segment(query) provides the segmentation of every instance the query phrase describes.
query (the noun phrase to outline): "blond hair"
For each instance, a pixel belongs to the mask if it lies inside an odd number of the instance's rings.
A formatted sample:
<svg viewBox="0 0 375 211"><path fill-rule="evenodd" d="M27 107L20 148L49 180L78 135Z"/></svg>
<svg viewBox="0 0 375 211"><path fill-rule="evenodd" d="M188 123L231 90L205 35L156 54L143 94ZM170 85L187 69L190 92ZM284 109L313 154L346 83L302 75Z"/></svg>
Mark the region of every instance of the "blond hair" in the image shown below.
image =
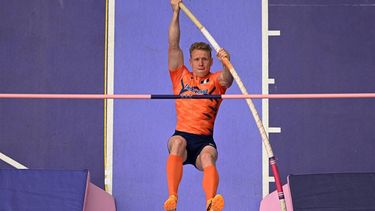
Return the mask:
<svg viewBox="0 0 375 211"><path fill-rule="evenodd" d="M190 57L192 56L192 52L195 50L203 50L209 52L210 56L211 57L212 57L211 53L212 49L210 45L204 42L196 42L192 44L189 51L190 51Z"/></svg>

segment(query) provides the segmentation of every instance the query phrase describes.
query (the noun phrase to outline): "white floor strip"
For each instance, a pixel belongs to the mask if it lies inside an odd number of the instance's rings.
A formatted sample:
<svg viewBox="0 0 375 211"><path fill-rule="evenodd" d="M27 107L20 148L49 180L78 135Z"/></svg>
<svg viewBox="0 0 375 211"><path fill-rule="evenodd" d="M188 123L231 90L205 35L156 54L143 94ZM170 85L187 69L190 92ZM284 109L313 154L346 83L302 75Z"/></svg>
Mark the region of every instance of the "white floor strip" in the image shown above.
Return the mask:
<svg viewBox="0 0 375 211"><path fill-rule="evenodd" d="M0 152L0 160L2 160L8 164L18 169L28 169L27 167L18 162L11 158Z"/></svg>

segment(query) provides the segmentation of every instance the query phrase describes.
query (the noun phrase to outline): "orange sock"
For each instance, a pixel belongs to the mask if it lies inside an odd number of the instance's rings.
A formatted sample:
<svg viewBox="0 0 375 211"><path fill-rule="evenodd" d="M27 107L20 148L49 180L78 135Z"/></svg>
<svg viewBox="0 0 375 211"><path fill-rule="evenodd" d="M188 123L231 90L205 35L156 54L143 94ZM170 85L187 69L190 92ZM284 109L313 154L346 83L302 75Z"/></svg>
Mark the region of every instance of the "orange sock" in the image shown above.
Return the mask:
<svg viewBox="0 0 375 211"><path fill-rule="evenodd" d="M178 189L180 181L181 181L183 170L183 159L181 156L175 155L170 154L167 160L166 169L167 175L168 189L169 195L173 195L177 196Z"/></svg>
<svg viewBox="0 0 375 211"><path fill-rule="evenodd" d="M206 194L206 200L208 200L214 197L216 194L219 182L219 176L216 167L213 165L211 165L203 169L203 182L202 180L203 189Z"/></svg>

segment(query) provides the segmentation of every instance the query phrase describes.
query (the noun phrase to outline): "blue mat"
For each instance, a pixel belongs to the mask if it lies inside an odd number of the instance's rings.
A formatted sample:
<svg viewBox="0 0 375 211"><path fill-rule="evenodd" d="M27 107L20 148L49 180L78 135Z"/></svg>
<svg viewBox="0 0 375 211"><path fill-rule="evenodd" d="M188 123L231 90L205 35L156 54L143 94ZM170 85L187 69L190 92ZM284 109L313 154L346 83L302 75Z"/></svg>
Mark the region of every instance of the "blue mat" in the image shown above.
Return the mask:
<svg viewBox="0 0 375 211"><path fill-rule="evenodd" d="M289 183L291 191L293 203L294 211L375 211L375 173L333 173L331 174L294 175L289 175Z"/></svg>
<svg viewBox="0 0 375 211"><path fill-rule="evenodd" d="M83 211L85 195L88 172L88 170L73 171L59 170L22 170L0 169L0 210L3 211Z"/></svg>

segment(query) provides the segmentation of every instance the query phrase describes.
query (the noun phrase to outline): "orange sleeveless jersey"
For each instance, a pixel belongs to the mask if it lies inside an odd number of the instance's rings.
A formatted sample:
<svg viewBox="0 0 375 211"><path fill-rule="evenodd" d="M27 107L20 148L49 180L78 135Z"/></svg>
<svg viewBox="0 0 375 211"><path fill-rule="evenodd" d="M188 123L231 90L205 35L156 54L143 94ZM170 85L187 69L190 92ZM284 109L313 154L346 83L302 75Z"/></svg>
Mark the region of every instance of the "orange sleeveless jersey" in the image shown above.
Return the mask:
<svg viewBox="0 0 375 211"><path fill-rule="evenodd" d="M177 121L176 130L201 135L212 135L213 133L215 119L221 103L223 99L176 99L176 107ZM220 85L218 78L221 73L221 71L209 74L203 78L199 77L194 77L192 72L190 72L184 65L169 73L173 84L173 91L175 95L202 95L206 94L213 95L220 95L225 93L226 87Z"/></svg>

